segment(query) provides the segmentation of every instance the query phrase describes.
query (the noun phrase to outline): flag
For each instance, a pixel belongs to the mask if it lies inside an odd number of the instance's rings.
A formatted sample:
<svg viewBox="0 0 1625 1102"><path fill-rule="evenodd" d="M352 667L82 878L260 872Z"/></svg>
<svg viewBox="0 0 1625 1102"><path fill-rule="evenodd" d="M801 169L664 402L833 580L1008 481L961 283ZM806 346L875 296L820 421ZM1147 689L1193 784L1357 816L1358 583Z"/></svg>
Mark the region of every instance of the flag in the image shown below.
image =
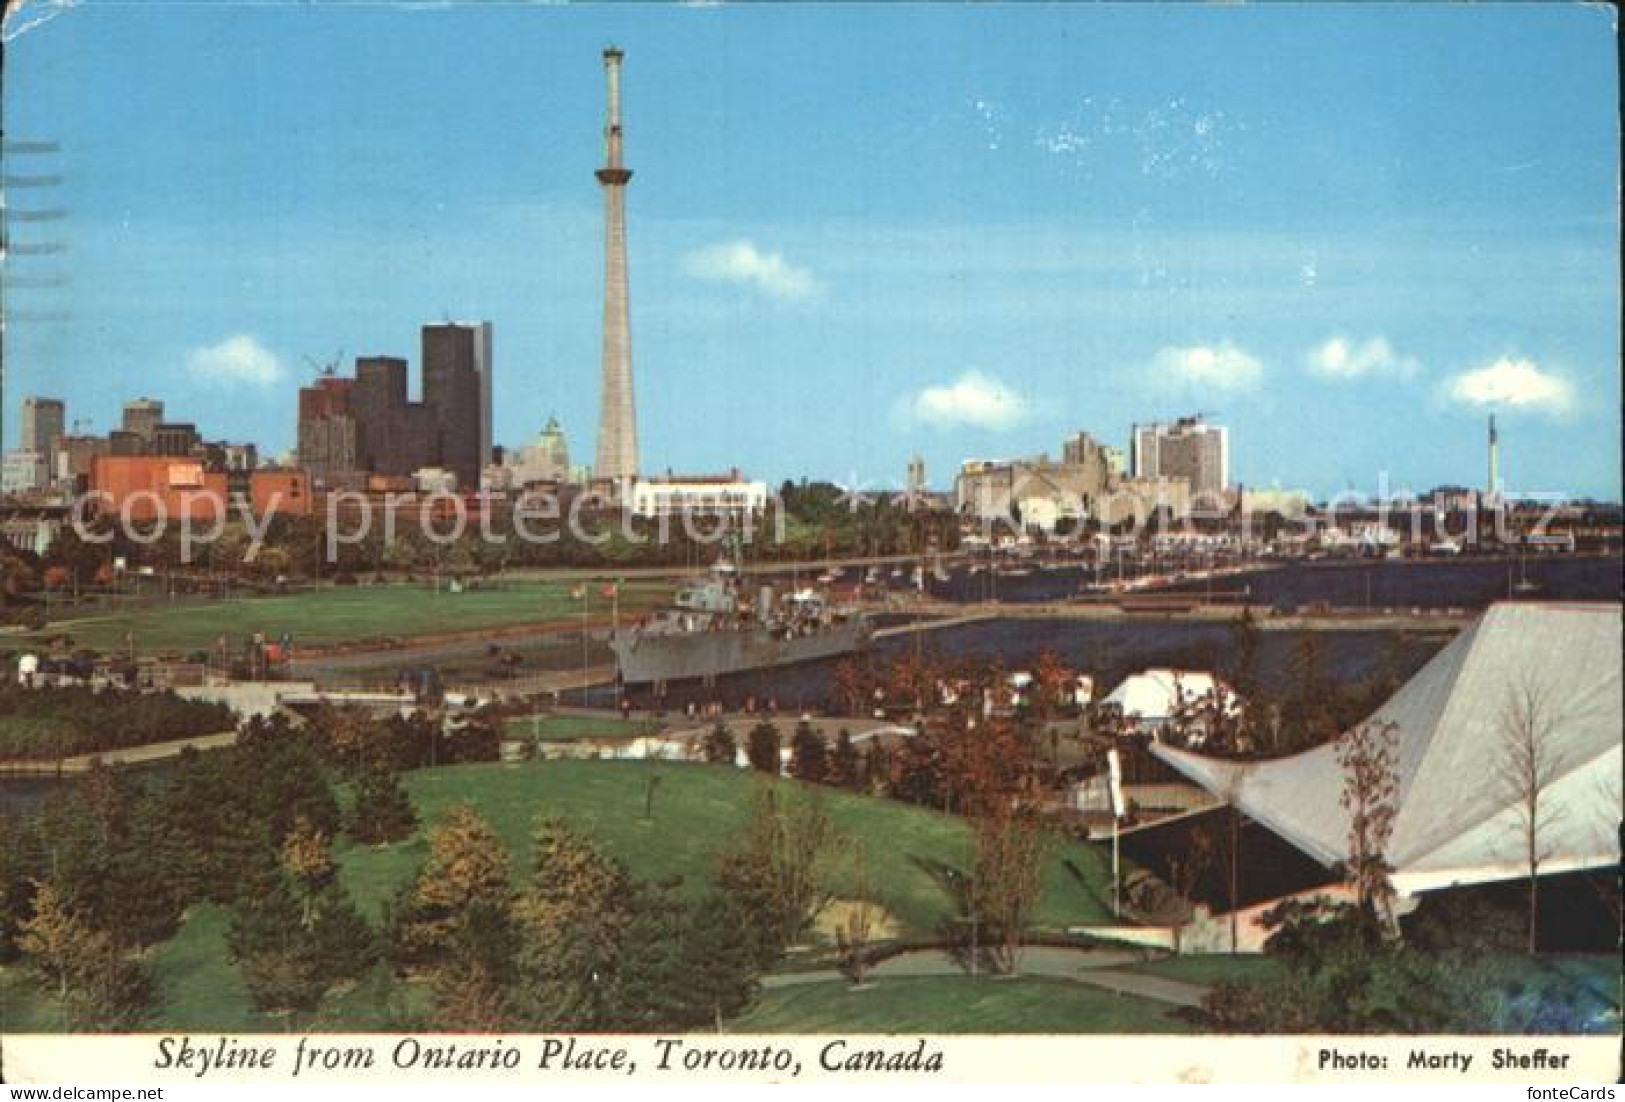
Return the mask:
<svg viewBox="0 0 1625 1102"><path fill-rule="evenodd" d="M1109 793L1112 813L1115 819L1121 819L1125 812L1125 803L1122 790L1122 777L1120 756L1116 748L1108 750L1109 782Z"/></svg>
<svg viewBox="0 0 1625 1102"><path fill-rule="evenodd" d="M587 589L585 585L579 585L571 589L571 598L577 600L581 600L585 598L587 594Z"/></svg>
<svg viewBox="0 0 1625 1102"><path fill-rule="evenodd" d="M601 587L600 593L602 597L609 598L614 598L617 594L617 585L612 583Z"/></svg>

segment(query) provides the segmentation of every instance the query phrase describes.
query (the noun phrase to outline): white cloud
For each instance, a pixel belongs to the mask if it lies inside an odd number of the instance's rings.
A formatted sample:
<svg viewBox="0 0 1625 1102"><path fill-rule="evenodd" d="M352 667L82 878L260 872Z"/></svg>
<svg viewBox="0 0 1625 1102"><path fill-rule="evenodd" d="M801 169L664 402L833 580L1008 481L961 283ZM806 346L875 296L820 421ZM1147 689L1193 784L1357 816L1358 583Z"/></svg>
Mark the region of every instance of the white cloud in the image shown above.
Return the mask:
<svg viewBox="0 0 1625 1102"><path fill-rule="evenodd" d="M787 299L804 299L821 291L821 284L809 270L789 264L780 254L760 251L751 241L743 240L707 246L689 254L683 264L690 275L709 281L751 285L770 296Z"/></svg>
<svg viewBox="0 0 1625 1102"><path fill-rule="evenodd" d="M1566 412L1573 403L1573 391L1570 382L1559 374L1543 370L1530 360L1504 357L1490 364L1455 375L1448 383L1448 396L1459 402L1484 406L1490 405L1541 408L1554 412Z"/></svg>
<svg viewBox="0 0 1625 1102"><path fill-rule="evenodd" d="M1309 353L1306 361L1310 371L1327 379L1348 380L1371 376L1408 377L1417 373L1418 365L1414 358L1396 354L1386 338L1379 336L1359 342L1340 335L1331 337Z"/></svg>
<svg viewBox="0 0 1625 1102"><path fill-rule="evenodd" d="M1030 416L1030 404L1026 399L998 379L980 372L972 371L963 374L951 384L927 386L902 403L902 420L906 423L919 423L943 428L966 427L994 430L1008 429L1024 422Z"/></svg>
<svg viewBox="0 0 1625 1102"><path fill-rule="evenodd" d="M1158 352L1151 362L1150 368L1157 382L1172 383L1177 387L1197 390L1243 391L1255 388L1263 376L1263 367L1258 359L1228 342L1215 346L1167 347Z"/></svg>
<svg viewBox="0 0 1625 1102"><path fill-rule="evenodd" d="M188 357L187 366L190 373L200 381L234 383L264 387L283 380L284 370L278 358L251 336L238 333L217 344L195 350Z"/></svg>

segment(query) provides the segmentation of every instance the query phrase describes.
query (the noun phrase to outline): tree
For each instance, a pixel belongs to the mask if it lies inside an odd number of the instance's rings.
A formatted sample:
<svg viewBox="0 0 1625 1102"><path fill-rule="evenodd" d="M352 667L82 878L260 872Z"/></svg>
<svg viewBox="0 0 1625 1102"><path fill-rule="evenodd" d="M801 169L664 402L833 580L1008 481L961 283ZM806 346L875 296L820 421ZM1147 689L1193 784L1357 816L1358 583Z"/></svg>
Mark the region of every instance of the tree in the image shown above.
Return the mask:
<svg viewBox="0 0 1625 1102"><path fill-rule="evenodd" d="M839 730L829 762L827 781L832 786L849 789L860 788L862 781L862 763L849 731L844 727Z"/></svg>
<svg viewBox="0 0 1625 1102"><path fill-rule="evenodd" d="M301 926L308 930L314 925L317 900L327 887L333 883L336 872L328 847L327 837L301 816L284 840L281 851L281 864L291 880L301 904Z"/></svg>
<svg viewBox="0 0 1625 1102"><path fill-rule="evenodd" d="M1527 952L1532 955L1538 951L1540 867L1547 854L1545 840L1559 809L1544 797L1547 789L1560 774L1562 763L1554 738L1557 716L1549 691L1526 672L1509 684L1497 718L1501 783L1517 810L1521 837L1520 842L1528 883Z"/></svg>
<svg viewBox="0 0 1625 1102"><path fill-rule="evenodd" d="M1361 1034L1372 1033L1470 1033L1496 1031L1496 1004L1505 1000L1504 983L1482 950L1460 951L1418 948L1385 936L1377 916L1366 908L1322 899L1290 900L1265 913L1263 921L1273 929L1264 950L1282 966L1268 980L1217 984L1205 1000L1201 1013L1205 1025L1220 1032Z"/></svg>
<svg viewBox="0 0 1625 1102"><path fill-rule="evenodd" d="M91 924L84 914L72 907L51 882L36 883L33 915L21 924L18 946L42 979L56 989L68 1026L103 1031L128 1030L140 1024L151 1006L151 982L143 966L123 953L110 933Z"/></svg>
<svg viewBox="0 0 1625 1102"><path fill-rule="evenodd" d="M1340 726L1336 708L1336 685L1327 673L1324 647L1318 633L1305 631L1296 644L1288 660L1288 691L1283 707L1283 728L1292 741L1287 750L1301 749L1322 744L1336 737Z"/></svg>
<svg viewBox="0 0 1625 1102"><path fill-rule="evenodd" d="M870 677L867 670L850 658L837 663L834 676L836 695L845 714L856 715L863 713L871 692Z"/></svg>
<svg viewBox="0 0 1625 1102"><path fill-rule="evenodd" d="M226 945L256 1006L267 1013L310 1014L337 983L362 976L376 957L373 934L336 885L325 887L317 904L302 895L292 876L284 876L275 887L253 899L241 899L234 908Z"/></svg>
<svg viewBox="0 0 1625 1102"><path fill-rule="evenodd" d="M1071 704L1070 696L1075 676L1073 672L1053 649L1046 647L1039 654L1035 664L1032 715L1041 724L1046 723Z"/></svg>
<svg viewBox="0 0 1625 1102"><path fill-rule="evenodd" d="M479 901L505 909L511 896L508 856L489 824L466 805L453 805L439 818L429 832L429 855L414 884L405 891L395 919L395 947L402 963L432 966L448 954L458 929L467 920L469 908Z"/></svg>
<svg viewBox="0 0 1625 1102"><path fill-rule="evenodd" d="M1355 889L1358 908L1392 926L1390 869L1384 853L1397 815L1395 804L1398 787L1396 771L1397 727L1394 723L1366 723L1350 731L1337 743L1336 756L1345 777L1339 803L1349 815L1347 872Z"/></svg>
<svg viewBox="0 0 1625 1102"><path fill-rule="evenodd" d="M312 717L308 726L319 735L324 754L336 766L347 773L353 773L367 766L388 763L393 765L399 751L386 726L365 709L354 706L337 707L322 705Z"/></svg>
<svg viewBox="0 0 1625 1102"><path fill-rule="evenodd" d="M558 818L547 818L538 825L534 845L534 861L530 880L514 903L514 917L519 936L518 962L519 988L528 1025L542 1029L594 1030L609 1027L612 1018L611 983L621 960L631 916L631 883L623 867Z"/></svg>
<svg viewBox="0 0 1625 1102"><path fill-rule="evenodd" d="M724 853L719 860L718 883L748 918L756 964L764 968L770 966L806 929L828 898L823 875L823 860L833 839L833 828L820 800L811 791L797 791L778 784L765 782L757 786L751 795L751 810L737 849Z"/></svg>
<svg viewBox="0 0 1625 1102"><path fill-rule="evenodd" d="M1042 828L1036 816L1027 811L1008 811L980 816L973 824L973 860L966 901L969 919L979 931L986 932L988 951L995 970L1009 974L1018 968L1023 943L1041 892L1040 876L1045 846Z"/></svg>
<svg viewBox="0 0 1625 1102"><path fill-rule="evenodd" d="M385 766L375 764L365 768L357 780L355 800L347 820L348 833L358 842L376 844L399 841L408 837L417 826L418 816L395 771Z"/></svg>
<svg viewBox="0 0 1625 1102"><path fill-rule="evenodd" d="M684 964L680 971L681 979L706 1019L721 1033L725 1018L738 1014L750 1003L758 988L758 972L754 962L748 916L744 915L733 897L721 890L714 890L691 906L687 935L684 945Z"/></svg>
<svg viewBox="0 0 1625 1102"><path fill-rule="evenodd" d="M706 763L731 765L735 764L737 756L737 746L735 738L725 723L719 718L704 737L702 747Z"/></svg>
<svg viewBox="0 0 1625 1102"><path fill-rule="evenodd" d="M444 958L434 970L432 987L434 1023L436 1029L494 1032L507 1028L514 1021L513 988L517 975L518 938L508 909L488 899L476 899L469 904L462 921L453 932Z"/></svg>
<svg viewBox="0 0 1625 1102"><path fill-rule="evenodd" d="M781 737L777 728L770 722L764 720L753 727L750 732L747 745L747 757L752 769L775 776L779 775L781 768Z"/></svg>
<svg viewBox="0 0 1625 1102"><path fill-rule="evenodd" d="M815 730L809 722L802 720L797 726L792 739L792 755L789 767L790 774L797 779L809 783L824 783L828 775L828 746L822 735Z"/></svg>
<svg viewBox="0 0 1625 1102"><path fill-rule="evenodd" d="M1172 855L1169 859L1169 885L1179 898L1180 912L1173 922L1174 943L1173 950L1176 955L1181 952L1181 944L1184 930L1195 914L1197 887L1214 860L1217 847L1214 836L1208 828L1198 827L1191 833L1189 845L1184 852Z"/></svg>
<svg viewBox="0 0 1625 1102"><path fill-rule="evenodd" d="M861 839L852 843L851 895L836 932L843 970L855 986L862 986L869 967L868 955L877 923L877 909L870 897L874 890Z"/></svg>

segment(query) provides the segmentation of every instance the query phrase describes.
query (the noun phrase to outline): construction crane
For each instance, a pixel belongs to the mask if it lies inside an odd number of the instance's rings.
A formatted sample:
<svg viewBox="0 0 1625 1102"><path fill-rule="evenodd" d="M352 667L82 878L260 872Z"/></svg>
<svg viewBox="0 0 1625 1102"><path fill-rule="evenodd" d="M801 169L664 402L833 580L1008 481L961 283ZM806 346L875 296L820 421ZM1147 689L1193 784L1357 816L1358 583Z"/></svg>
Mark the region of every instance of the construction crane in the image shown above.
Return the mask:
<svg viewBox="0 0 1625 1102"><path fill-rule="evenodd" d="M307 354L302 358L323 377L335 377L344 357L344 351L341 347L328 361L320 361L314 357Z"/></svg>

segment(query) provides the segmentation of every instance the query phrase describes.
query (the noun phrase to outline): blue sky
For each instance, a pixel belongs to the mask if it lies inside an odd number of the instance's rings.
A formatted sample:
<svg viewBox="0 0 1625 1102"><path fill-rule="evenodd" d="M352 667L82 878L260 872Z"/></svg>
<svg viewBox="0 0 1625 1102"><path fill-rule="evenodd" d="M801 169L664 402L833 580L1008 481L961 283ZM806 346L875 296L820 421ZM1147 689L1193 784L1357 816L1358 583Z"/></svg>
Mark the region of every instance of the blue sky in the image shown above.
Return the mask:
<svg viewBox="0 0 1625 1102"><path fill-rule="evenodd" d="M11 22L4 110L8 138L60 140L54 203L68 208L62 257L16 257L14 275L67 275L66 286L14 289L14 309L66 318L19 323L8 336L8 438L23 393L60 394L98 432L112 426L123 398L155 393L210 435L291 446L297 388L336 351L418 355L418 325L449 316L495 322L497 440L518 445L557 412L577 457L590 458L596 424L600 310L602 45L623 47L634 376L644 465L896 485L915 450L941 486L962 458L1054 453L1079 428L1123 446L1132 423L1201 410L1231 427L1234 478L1333 492L1482 480L1484 419L1499 411L1507 488L1619 498L1620 420L1616 90L1613 12L1579 5L1253 6L795 6L253 5L85 3L19 34Z"/></svg>

